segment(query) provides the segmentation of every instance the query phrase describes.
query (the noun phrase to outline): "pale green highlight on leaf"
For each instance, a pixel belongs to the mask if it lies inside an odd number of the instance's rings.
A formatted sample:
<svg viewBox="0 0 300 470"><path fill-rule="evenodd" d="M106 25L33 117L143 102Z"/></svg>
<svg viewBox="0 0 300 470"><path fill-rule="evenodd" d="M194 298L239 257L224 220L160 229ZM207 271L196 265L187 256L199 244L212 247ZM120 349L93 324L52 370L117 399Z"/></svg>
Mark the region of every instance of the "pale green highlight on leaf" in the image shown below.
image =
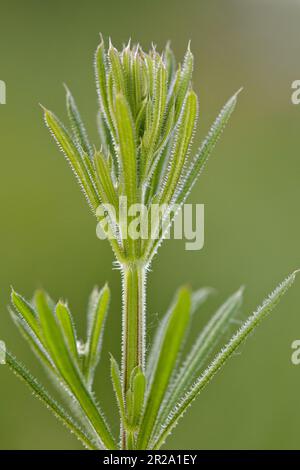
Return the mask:
<svg viewBox="0 0 300 470"><path fill-rule="evenodd" d="M101 349L104 330L105 322L110 300L110 291L108 285L105 285L101 291L95 291L93 300L91 300L92 304L90 308L88 320L88 335L85 368L88 383L91 384L94 377L95 370L100 358Z"/></svg>
<svg viewBox="0 0 300 470"><path fill-rule="evenodd" d="M93 152L87 133L86 129L83 122L77 106L74 98L69 89L65 85L66 91L66 102L68 114L70 120L73 133L77 143L82 149L85 153L92 157Z"/></svg>
<svg viewBox="0 0 300 470"><path fill-rule="evenodd" d="M177 376L173 381L168 392L159 422L163 421L168 415L181 397L193 383L197 374L205 364L209 355L214 349L219 340L225 333L231 324L231 320L236 317L241 308L243 289L240 289L229 298L217 311L201 332L193 346L190 352L185 359L181 367L177 372Z"/></svg>
<svg viewBox="0 0 300 470"><path fill-rule="evenodd" d="M124 400L122 388L121 376L119 366L113 356L111 354L111 376L113 387L115 394L120 414L121 421L123 426L126 427L126 413Z"/></svg>
<svg viewBox="0 0 300 470"><path fill-rule="evenodd" d="M172 373L181 345L183 339L189 322L191 302L190 292L184 288L179 291L177 299L171 309L161 347L155 370L146 403L145 411L141 425L141 429L138 440L138 447L142 449L147 449L148 444L157 415L168 386L168 383Z"/></svg>
<svg viewBox="0 0 300 470"><path fill-rule="evenodd" d="M92 145L75 99L66 87L66 102L70 128L66 128L52 112L43 108L46 124L73 171L100 228L107 229L110 244L116 258L116 266L121 270L123 294L122 317L122 358L120 367L112 356L110 360L111 382L119 410L120 434L116 440L93 393L96 369L100 360L108 359L102 353L103 336L110 299L110 290L106 284L102 289L95 288L90 297L87 315L87 331L84 340L78 339L72 314L66 302L55 302L43 291L37 291L31 304L12 289L11 298L13 310L9 309L13 320L46 371L68 406L67 413L8 351L7 364L88 449L159 449L188 407L241 344L277 303L294 281L296 272L289 276L248 319L207 367L221 339L238 313L242 302L242 290L237 291L220 307L200 333L190 351L186 352L186 342L193 325L195 312L202 312L202 305L212 292L211 288L200 288L193 293L187 288L181 288L167 312L162 318L150 347L146 342L146 279L152 260L173 222L178 208L184 204L230 118L237 102L238 92L230 98L221 111L199 149L195 151L192 144L198 117L198 99L192 84L194 61L189 44L182 64L177 64L169 43L161 55L154 46L146 53L139 44L128 43L120 52L110 42L107 49L102 37L95 56L95 72L98 97L97 124L100 141ZM148 236L154 232L157 238L133 239L128 232L128 226L135 216L126 214L125 221L119 216L127 202L127 208L132 209L132 204L144 204L147 210ZM152 204L161 204L157 222L150 219ZM119 319L118 312L113 311L115 322Z"/></svg>
<svg viewBox="0 0 300 470"><path fill-rule="evenodd" d="M294 282L298 271L295 271L286 278L269 296L246 321L238 331L234 335L224 348L220 352L179 403L174 408L166 422L162 427L160 434L155 439L153 446L154 450L160 448L166 438L171 432L192 402L231 356L235 351L247 338L265 317L271 312Z"/></svg>
<svg viewBox="0 0 300 470"><path fill-rule="evenodd" d="M67 305L62 302L58 302L55 309L57 320L60 326L61 331L62 331L65 342L68 348L70 353L73 357L74 360L77 364L79 361L77 346L77 342L76 333L72 317Z"/></svg>
<svg viewBox="0 0 300 470"><path fill-rule="evenodd" d="M70 388L95 430L98 434L104 445L110 448L115 448L115 443L109 431L101 413L95 404L93 399L86 387L79 371L72 360L64 341L64 339L53 314L49 308L45 294L40 290L35 297L44 339L48 349L59 372Z"/></svg>
<svg viewBox="0 0 300 470"><path fill-rule="evenodd" d="M6 362L8 365L17 376L26 383L34 395L41 400L44 405L53 412L53 413L69 430L73 434L80 440L87 449L93 450L97 449L97 447L92 440L80 427L54 399L49 395L47 391L26 369L20 362L16 360L12 354L8 351L6 351Z"/></svg>

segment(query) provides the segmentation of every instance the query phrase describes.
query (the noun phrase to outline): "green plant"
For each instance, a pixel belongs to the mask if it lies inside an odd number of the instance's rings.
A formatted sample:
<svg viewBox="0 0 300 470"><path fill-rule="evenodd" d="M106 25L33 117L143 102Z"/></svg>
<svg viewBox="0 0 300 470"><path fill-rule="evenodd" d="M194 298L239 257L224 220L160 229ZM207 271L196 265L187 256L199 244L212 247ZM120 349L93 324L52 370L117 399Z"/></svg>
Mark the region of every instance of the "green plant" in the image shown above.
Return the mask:
<svg viewBox="0 0 300 470"><path fill-rule="evenodd" d="M138 45L124 47L120 53L110 44L107 52L102 39L95 57L96 80L99 102L98 125L102 147L97 149L92 146L73 97L67 88L67 108L71 130L67 130L52 112L44 109L45 122L70 164L102 231L108 238L122 273L123 291L123 330L121 371L115 359L111 356L111 377L120 416L120 439L113 436L102 410L94 396L93 387L95 371L100 358L102 338L110 297L109 286L93 290L88 305L86 342L78 342L75 326L67 304L60 301L56 303L43 291L37 291L31 304L13 290L11 296L12 306L10 310L13 320L59 389L68 407L67 411L52 398L49 394L11 354L7 351L7 364L82 442L88 449L159 449L192 402L236 349L274 307L294 281L296 272L288 276L248 319L219 353L211 360L212 352L232 319L238 315L242 302L243 290L239 289L220 307L200 334L190 352L182 359L180 354L194 314L212 291L205 287L193 293L185 286L177 292L169 309L158 327L149 355L145 359L146 277L149 266L176 214L176 209L183 204L196 181L233 111L237 100L237 93L226 103L194 157L189 156L198 113L197 97L192 88L193 55L188 47L182 66L177 66L172 52L168 45L161 56L154 48L146 55ZM124 197L130 206L141 203L147 209L156 204L164 208L154 220L146 214L148 236L136 239L126 233L126 226L136 219L126 211L125 221L121 214Z"/></svg>

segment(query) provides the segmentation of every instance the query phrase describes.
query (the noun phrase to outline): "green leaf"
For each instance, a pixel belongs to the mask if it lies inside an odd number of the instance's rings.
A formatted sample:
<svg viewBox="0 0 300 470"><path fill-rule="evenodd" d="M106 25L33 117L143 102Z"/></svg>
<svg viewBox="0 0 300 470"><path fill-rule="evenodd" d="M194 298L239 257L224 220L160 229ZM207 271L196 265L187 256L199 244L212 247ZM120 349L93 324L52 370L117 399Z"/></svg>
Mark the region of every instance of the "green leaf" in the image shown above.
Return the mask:
<svg viewBox="0 0 300 470"><path fill-rule="evenodd" d="M300 271L295 271L286 278L269 296L246 321L239 330L235 333L227 344L217 355L208 367L173 410L169 416L158 436L155 437L152 449L159 449L165 441L168 436L194 400L236 350L246 339L260 323L273 309L278 303L282 297L295 281L296 274Z"/></svg>
<svg viewBox="0 0 300 470"><path fill-rule="evenodd" d="M145 395L146 383L145 376L139 366L133 370L131 380L130 389L132 396L131 416L129 418L130 425L133 430L137 430L140 420L143 408Z"/></svg>
<svg viewBox="0 0 300 470"><path fill-rule="evenodd" d="M108 96L108 85L107 81L108 73L108 67L107 60L104 43L104 42L101 36L101 41L96 51L95 58L95 69L96 83L99 101L100 107L101 112L105 120L107 126L110 132L111 136L114 136L114 127L110 113L109 109Z"/></svg>
<svg viewBox="0 0 300 470"><path fill-rule="evenodd" d="M38 323L37 314L31 305L19 294L12 288L11 293L11 301L14 307L19 314L25 321L34 334L37 339L43 344L43 339L41 335L39 321Z"/></svg>
<svg viewBox="0 0 300 470"><path fill-rule="evenodd" d="M161 154L165 147L171 139L173 135L174 125L175 107L173 102L169 107L163 127L163 130L161 140L160 139L159 145L156 152L156 159L160 159ZM152 166L155 166L155 158L153 164Z"/></svg>
<svg viewBox="0 0 300 470"><path fill-rule="evenodd" d="M83 122L79 111L74 98L67 86L65 84L66 94L66 102L68 115L70 120L72 129L75 139L78 144L86 154L88 154L91 159L93 155L92 145L90 144L86 129Z"/></svg>
<svg viewBox="0 0 300 470"><path fill-rule="evenodd" d="M144 256L146 260L150 259L153 253L159 245L167 228L166 223L172 211L172 206L180 185L180 181L183 169L184 169L188 152L197 118L197 111L198 107L196 94L191 90L187 96L176 131L170 164L166 168L166 175L163 177L165 185L158 196L158 202L162 207L166 204L165 212L163 216L165 226L161 229L161 218L155 221L155 225L150 227L153 235L146 244Z"/></svg>
<svg viewBox="0 0 300 470"><path fill-rule="evenodd" d="M146 373L147 380L151 382L151 377L153 376L155 365L157 362L161 347L161 345L168 321L170 315L173 310L169 309L160 322L155 333L152 343L149 355L147 360ZM192 293L191 300L191 316L195 313L202 304L206 301L208 297L213 291L213 289L208 287L203 287Z"/></svg>
<svg viewBox="0 0 300 470"><path fill-rule="evenodd" d="M176 204L182 204L186 199L193 187L198 177L202 171L211 153L220 137L234 110L237 102L237 97L240 91L240 90L230 98L224 106L212 126L207 136L203 142L191 163L190 167L182 181L182 188L178 191L176 199Z"/></svg>
<svg viewBox="0 0 300 470"><path fill-rule="evenodd" d="M121 376L119 367L116 361L112 355L110 356L111 364L111 376L113 387L115 394L119 410L121 421L124 427L126 427L126 415L125 406L122 388Z"/></svg>
<svg viewBox="0 0 300 470"><path fill-rule="evenodd" d="M115 449L116 445L105 422L101 412L95 404L93 399L86 387L79 371L72 360L59 327L53 314L48 305L46 296L43 291L38 291L36 295L36 303L45 342L53 360L62 377L67 383L71 391L78 401L81 407L95 430L98 434L104 446L110 449Z"/></svg>
<svg viewBox="0 0 300 470"><path fill-rule="evenodd" d="M142 67L143 62L141 58L142 54L143 54L141 49L139 45L136 45L134 56L132 62L132 87L133 93L131 93L133 98L134 105L133 110L134 108L134 116L136 116L141 106L143 95L145 92L143 89L144 84L143 80L144 76L143 75L144 71Z"/></svg>
<svg viewBox="0 0 300 470"><path fill-rule="evenodd" d="M146 169L146 175L151 164L152 160L151 156L160 135L161 130L165 113L166 104L167 96L167 78L166 69L164 64L161 60L157 68L155 78L155 100L153 108L153 112L151 122L151 127L149 131L150 132L145 135L149 138L143 140L144 151L146 152L146 155L149 159L148 165Z"/></svg>
<svg viewBox="0 0 300 470"><path fill-rule="evenodd" d="M91 295L88 313L88 327L87 350L85 365L85 372L89 386L93 384L94 373L100 359L101 350L103 338L105 323L110 300L110 291L107 283L101 290L95 289L94 290Z"/></svg>
<svg viewBox="0 0 300 470"><path fill-rule="evenodd" d="M176 130L175 144L172 152L173 154L166 179L166 182L163 193L161 197L161 203L170 203L176 191L186 159L193 133L196 124L198 109L197 95L192 91L190 91L187 96L180 118L178 126Z"/></svg>
<svg viewBox="0 0 300 470"><path fill-rule="evenodd" d="M126 393L126 414L127 412L126 421L126 434L125 432L126 438L125 440L126 444L126 449L131 450L135 449L136 444L135 433L132 425L131 422L133 415L134 411L133 410L134 405L133 400L133 393L131 389L132 388L129 388Z"/></svg>
<svg viewBox="0 0 300 470"><path fill-rule="evenodd" d="M191 302L191 315L195 314L199 308L208 298L214 291L214 289L210 287L202 287L192 293Z"/></svg>
<svg viewBox="0 0 300 470"><path fill-rule="evenodd" d="M98 449L93 442L93 441L67 413L48 393L43 387L26 369L20 362L16 360L12 354L8 351L6 351L6 363L18 377L26 383L35 396L41 400L47 408L51 410L58 420L60 420L69 430L73 434L80 440L87 449L94 450Z"/></svg>
<svg viewBox="0 0 300 470"><path fill-rule="evenodd" d="M161 413L160 422L166 418L179 399L184 393L194 382L196 375L205 363L209 355L213 350L221 336L224 334L231 324L231 320L236 316L240 309L243 299L243 287L227 299L227 300L218 310L201 332L184 362L172 384L169 390Z"/></svg>
<svg viewBox="0 0 300 470"><path fill-rule="evenodd" d="M58 145L64 154L71 167L73 170L91 208L95 211L101 202L95 188L95 184L91 177L79 152L68 133L63 126L52 112L44 108L44 116L46 124Z"/></svg>
<svg viewBox="0 0 300 470"><path fill-rule="evenodd" d="M128 205L129 207L136 202L137 182L136 152L135 139L135 135L129 107L126 100L123 95L117 94L115 101L115 115L118 134L118 139L120 150L120 154L122 165L123 178L124 180L125 193L128 199Z"/></svg>
<svg viewBox="0 0 300 470"><path fill-rule="evenodd" d="M61 301L56 304L56 316L62 333L66 344L68 348L71 355L76 363L79 364L79 357L77 347L77 342L75 326L73 320L71 313L67 305Z"/></svg>
<svg viewBox="0 0 300 470"><path fill-rule="evenodd" d="M230 326L232 318L236 317L236 316L240 310L243 300L243 288L241 288L226 300L221 306L205 327L198 337L181 370L178 375L182 387L186 380L188 383L190 377L193 381L194 374L198 372L207 356L212 350L215 347L216 343L225 332L228 327Z"/></svg>
<svg viewBox="0 0 300 470"><path fill-rule="evenodd" d="M111 155L113 163L113 178L115 179L118 174L118 165L117 154L116 156L114 141L109 128L104 117L104 116L100 110L97 114L97 125L100 138L101 146L104 153L107 158Z"/></svg>
<svg viewBox="0 0 300 470"><path fill-rule="evenodd" d="M186 200L192 189L198 177L201 173L210 155L222 133L236 105L237 98L239 91L230 98L223 108L212 126L206 138L200 147L195 157L192 161L189 168L186 172L186 174L180 176L180 180L177 186L177 190L174 196L174 203L181 206ZM157 251L170 227L174 221L174 217L171 217L169 223L164 225L164 230L160 230L159 237L153 242L148 244L147 250L144 256L149 264Z"/></svg>
<svg viewBox="0 0 300 470"><path fill-rule="evenodd" d="M41 338L40 333L39 325L36 313L30 304L19 294L12 288L11 291L11 301L13 305L17 311L26 321L32 330L39 339Z"/></svg>
<svg viewBox="0 0 300 470"><path fill-rule="evenodd" d="M9 308L9 312L13 321L19 330L24 339L25 339L31 348L34 353L46 369L55 372L54 365L47 351L43 345L40 340L36 335L23 317L19 313L15 313L12 309Z"/></svg>
<svg viewBox="0 0 300 470"><path fill-rule="evenodd" d="M193 55L190 50L190 44L189 44L184 60L182 69L179 75L179 79L175 87L174 91L177 95L176 102L176 120L179 118L185 98L190 86L192 77L193 67L193 61L194 63Z"/></svg>
<svg viewBox="0 0 300 470"><path fill-rule="evenodd" d="M113 46L111 42L110 43L110 44L108 52L108 56L109 60L116 94L122 94L125 98L126 94L126 86L124 76L124 72L121 60L121 58L118 52Z"/></svg>
<svg viewBox="0 0 300 470"><path fill-rule="evenodd" d="M136 448L136 435L139 429L139 425L143 408L145 395L146 384L146 380L140 366L138 366L132 370L130 381L130 387L126 393L126 414L127 412L126 421L126 448L131 450Z"/></svg>
<svg viewBox="0 0 300 470"><path fill-rule="evenodd" d="M130 101L130 104L133 105L134 103L134 96L133 89L134 89L132 81L133 81L132 67L132 63L133 59L130 47L130 41L131 43L130 39L126 47L124 47L121 54L122 64L126 86L127 95Z"/></svg>
<svg viewBox="0 0 300 470"><path fill-rule="evenodd" d="M189 322L190 317L191 297L188 289L182 288L179 292L176 301L171 309L161 346L160 352L153 377L146 403L145 411L143 417L140 428L137 445L138 449L147 449L148 445L162 401L165 395L174 366Z"/></svg>
<svg viewBox="0 0 300 470"><path fill-rule="evenodd" d="M164 54L164 60L166 65L168 82L169 86L171 84L175 76L176 68L176 60L173 51L172 51L170 46L170 42L168 42L165 49Z"/></svg>
<svg viewBox="0 0 300 470"><path fill-rule="evenodd" d="M49 377L66 401L66 402L70 404L73 409L76 404L74 394L70 400L71 393L68 387L68 383L61 376L54 364L44 344L43 338L38 338L25 319L18 311L16 312L9 308L10 315L22 335L27 342L38 359L41 363ZM18 306L22 305L25 307L25 311L28 309L36 315L36 314L32 306L18 294L15 291L13 298L18 299ZM76 410L76 416L82 415L84 416L81 408ZM51 300L51 304L55 307ZM40 333L40 326L39 329L39 334ZM84 419L80 421L84 422ZM48 303L50 302L48 298Z"/></svg>
<svg viewBox="0 0 300 470"><path fill-rule="evenodd" d="M96 180L98 189L102 202L111 204L117 211L118 209L118 199L116 191L114 187L108 163L104 156L101 152L96 152L94 156L96 172Z"/></svg>
<svg viewBox="0 0 300 470"><path fill-rule="evenodd" d="M145 119L146 115L146 111L148 100L145 98L142 103L139 111L135 120L135 124L137 136L142 136L144 131Z"/></svg>
<svg viewBox="0 0 300 470"><path fill-rule="evenodd" d="M174 105L169 113L165 125L171 126L168 131L165 127L163 138L157 151L153 162L148 172L147 178L144 184L146 187L147 194L146 195L146 202L149 203L154 196L158 199L163 189L165 182L164 176L167 172L167 168L171 158L172 143L172 139L174 132L171 128L173 127L174 122Z"/></svg>
<svg viewBox="0 0 300 470"><path fill-rule="evenodd" d="M101 37L101 41L96 51L95 58L95 70L97 90L98 92L101 110L105 113L107 110L107 98L106 89L107 85L106 80L107 73L106 58L104 43L103 39Z"/></svg>

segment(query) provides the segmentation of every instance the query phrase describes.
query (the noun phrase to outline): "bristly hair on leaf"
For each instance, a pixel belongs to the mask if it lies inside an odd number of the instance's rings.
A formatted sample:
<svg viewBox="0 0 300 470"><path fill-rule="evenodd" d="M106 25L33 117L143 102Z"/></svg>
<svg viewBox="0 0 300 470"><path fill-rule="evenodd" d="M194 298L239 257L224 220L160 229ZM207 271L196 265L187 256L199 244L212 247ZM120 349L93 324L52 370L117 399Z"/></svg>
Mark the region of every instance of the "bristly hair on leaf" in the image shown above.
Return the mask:
<svg viewBox="0 0 300 470"><path fill-rule="evenodd" d="M193 149L192 143L198 120L198 99L192 84L194 60L189 44L182 64L177 64L169 43L160 55L154 46L147 52L130 42L119 51L110 42L107 48L102 38L95 55L95 70L98 101L97 123L100 143L92 144L77 104L70 90L66 87L66 102L69 126L65 126L53 112L43 108L46 125L72 168L90 207L101 227L105 228L122 275L123 306L122 311L122 354L120 363L110 354L111 389L115 396L120 426L119 435L114 435L93 390L99 361L107 359L102 350L105 327L111 296L107 283L102 289L94 288L88 302L86 335L83 340L79 338L72 313L66 301L54 302L44 290L38 290L30 303L12 288L9 311L14 322L45 370L60 394L63 404L58 403L52 396L0 342L1 357L6 354L6 364L53 413L88 449L115 450L160 449L189 407L214 376L277 304L294 282L297 271L290 274L232 336L225 346L216 354L216 350L235 318L239 317L243 299L243 287L223 302L197 337L190 351L186 351L193 318L212 292L211 288L203 287L193 292L186 286L179 289L158 326L150 348L146 342L146 279L150 264L172 223L177 212L173 209L184 204L230 118L237 102L238 91L224 105L199 149ZM122 207L120 203L125 197L130 207L140 203L148 209L154 204L161 206L158 220L149 219L148 237L138 241L127 236L121 216Z"/></svg>
<svg viewBox="0 0 300 470"><path fill-rule="evenodd" d="M122 263L138 258L146 265L150 264L169 227L162 228L161 224L172 212L173 205L183 204L227 123L236 103L237 93L225 105L200 148L193 153L192 142L197 125L198 111L198 99L192 85L194 60L189 43L182 65L177 64L169 43L161 54L153 47L146 53L139 44L131 46L130 42L119 52L110 41L107 49L102 37L95 55L95 71L99 110L97 117L100 145L92 145L78 107L70 90L66 87L67 112L70 123L69 131L52 112L44 109L45 121L60 148L69 162L91 207L97 218L97 207L108 204L115 208L116 218L107 217L108 232L119 236L108 237L118 261ZM163 208L154 226L149 222L148 234L154 233L157 237L149 237L140 243L134 243L129 236L125 239L119 214L120 197L126 197L129 207L133 204L142 204L148 208L153 204L158 204Z"/></svg>

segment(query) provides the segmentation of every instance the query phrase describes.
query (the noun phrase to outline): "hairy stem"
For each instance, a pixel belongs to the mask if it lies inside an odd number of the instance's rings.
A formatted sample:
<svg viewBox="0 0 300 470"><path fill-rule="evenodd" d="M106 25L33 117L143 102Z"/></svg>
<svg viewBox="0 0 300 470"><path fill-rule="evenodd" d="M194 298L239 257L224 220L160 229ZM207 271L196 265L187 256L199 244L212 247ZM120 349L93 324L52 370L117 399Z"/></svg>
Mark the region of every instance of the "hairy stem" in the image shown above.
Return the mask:
<svg viewBox="0 0 300 470"><path fill-rule="evenodd" d="M145 266L136 262L133 262L122 267L123 281L123 320L122 329L123 339L122 362L122 368L123 390L124 398L126 401L126 394L130 385L130 377L132 372L135 367L140 366L143 371L145 366L145 309L146 271ZM122 443L123 449L126 445L126 436L123 431Z"/></svg>

